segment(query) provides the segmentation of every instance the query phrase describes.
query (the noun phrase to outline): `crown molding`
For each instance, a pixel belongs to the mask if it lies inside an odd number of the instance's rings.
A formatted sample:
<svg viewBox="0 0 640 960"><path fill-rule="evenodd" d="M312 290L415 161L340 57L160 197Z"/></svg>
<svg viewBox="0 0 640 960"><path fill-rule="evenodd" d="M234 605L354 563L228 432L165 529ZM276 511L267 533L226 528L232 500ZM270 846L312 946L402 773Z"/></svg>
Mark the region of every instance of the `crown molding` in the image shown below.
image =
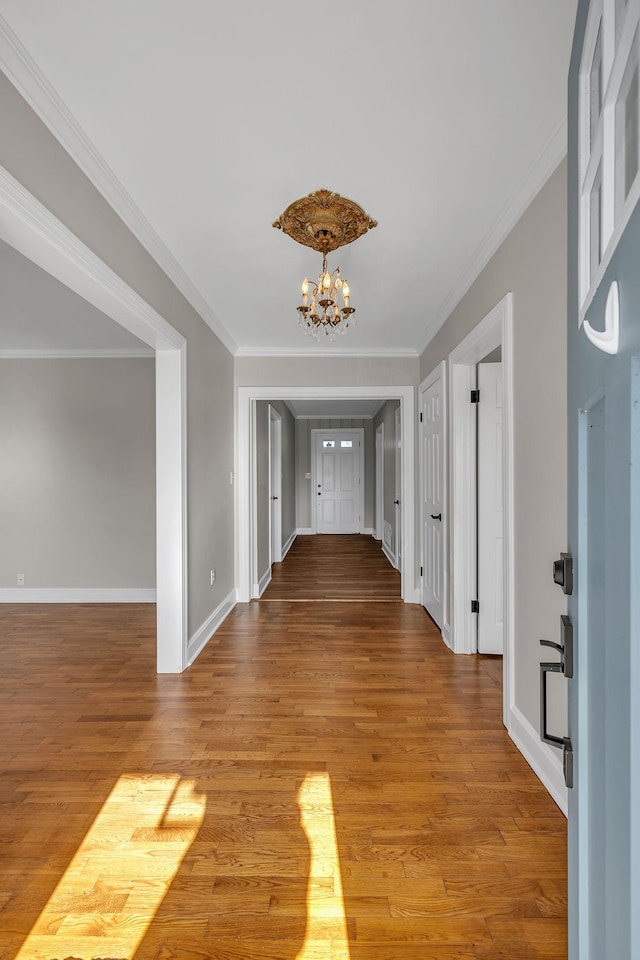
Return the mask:
<svg viewBox="0 0 640 960"><path fill-rule="evenodd" d="M527 208L566 155L567 151L567 119L566 115L555 127L539 157L531 166L520 186L506 203L449 293L427 327L427 333L418 350L419 356L423 353L433 338L460 302L524 213Z"/></svg>
<svg viewBox="0 0 640 960"><path fill-rule="evenodd" d="M372 359L377 358L411 358L415 359L419 357L418 351L413 348L383 348L379 347L363 348L356 347L350 348L346 347L333 350L329 348L289 347L266 347L262 348L238 348L235 354L236 358L255 357L272 357L276 358L307 357L330 359L341 357Z"/></svg>
<svg viewBox="0 0 640 960"><path fill-rule="evenodd" d="M155 351L151 348L137 351L130 349L119 349L107 348L103 350L90 349L0 349L0 360L58 359L147 359L155 357Z"/></svg>
<svg viewBox="0 0 640 960"><path fill-rule="evenodd" d="M232 355L237 351L237 343L222 324L181 266L122 185L5 20L0 14L0 65L11 82L137 239Z"/></svg>

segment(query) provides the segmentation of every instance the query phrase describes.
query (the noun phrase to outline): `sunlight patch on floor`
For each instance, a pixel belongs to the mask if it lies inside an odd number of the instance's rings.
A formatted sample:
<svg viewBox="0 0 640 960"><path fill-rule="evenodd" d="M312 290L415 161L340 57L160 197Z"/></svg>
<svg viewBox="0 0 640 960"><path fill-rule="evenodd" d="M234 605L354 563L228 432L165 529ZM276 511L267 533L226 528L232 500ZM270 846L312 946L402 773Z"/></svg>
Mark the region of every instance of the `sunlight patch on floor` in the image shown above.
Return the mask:
<svg viewBox="0 0 640 960"><path fill-rule="evenodd" d="M298 794L298 803L301 813L301 823L310 845L310 863L307 896L307 921L305 942L296 960L349 960L350 954L332 795L329 774L322 772L307 774ZM325 879L329 876L333 878L333 891L327 890Z"/></svg>
<svg viewBox="0 0 640 960"><path fill-rule="evenodd" d="M100 956L131 960L154 917L203 821L207 797L194 793L194 781L180 779L180 775L127 775L121 777L105 803L18 954L15 960L49 960L53 957L73 957L85 960Z"/></svg>

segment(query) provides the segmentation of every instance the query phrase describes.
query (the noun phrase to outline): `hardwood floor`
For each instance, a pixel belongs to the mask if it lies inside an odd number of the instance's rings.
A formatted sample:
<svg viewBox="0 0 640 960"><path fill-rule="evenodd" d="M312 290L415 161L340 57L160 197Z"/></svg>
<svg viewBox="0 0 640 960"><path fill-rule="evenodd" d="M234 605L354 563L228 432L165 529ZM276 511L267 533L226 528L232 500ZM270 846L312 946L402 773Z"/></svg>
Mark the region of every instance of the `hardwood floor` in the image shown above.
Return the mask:
<svg viewBox="0 0 640 960"><path fill-rule="evenodd" d="M272 579L262 596L262 600L327 600L401 600L400 573L393 568L382 551L380 543L366 535L323 535L319 536L298 536L283 562L272 565Z"/></svg>
<svg viewBox="0 0 640 960"><path fill-rule="evenodd" d="M501 724L501 692L495 660L451 655L421 608L397 603L254 603L237 607L193 666L182 676L155 676L153 606L0 606L4 666L0 680L2 739L0 746L0 957L22 960L121 958L144 960L287 960L563 960L566 956L566 821L510 740Z"/></svg>

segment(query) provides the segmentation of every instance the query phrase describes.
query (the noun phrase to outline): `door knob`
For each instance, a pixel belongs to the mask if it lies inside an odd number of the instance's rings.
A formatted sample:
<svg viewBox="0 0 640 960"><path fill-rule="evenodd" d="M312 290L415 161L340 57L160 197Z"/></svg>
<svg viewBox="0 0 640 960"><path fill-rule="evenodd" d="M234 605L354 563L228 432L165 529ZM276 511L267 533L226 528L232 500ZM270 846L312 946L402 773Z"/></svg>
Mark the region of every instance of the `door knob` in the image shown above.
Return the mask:
<svg viewBox="0 0 640 960"><path fill-rule="evenodd" d="M276 500L279 498L276 496L272 496L271 500L272 498L272 500Z"/></svg>
<svg viewBox="0 0 640 960"><path fill-rule="evenodd" d="M394 504L397 505L401 504L400 503L400 501L396 499L395 501L394 499Z"/></svg>
<svg viewBox="0 0 640 960"><path fill-rule="evenodd" d="M440 521L442 520L442 514L440 513L437 515L431 514L431 519L437 520Z"/></svg>

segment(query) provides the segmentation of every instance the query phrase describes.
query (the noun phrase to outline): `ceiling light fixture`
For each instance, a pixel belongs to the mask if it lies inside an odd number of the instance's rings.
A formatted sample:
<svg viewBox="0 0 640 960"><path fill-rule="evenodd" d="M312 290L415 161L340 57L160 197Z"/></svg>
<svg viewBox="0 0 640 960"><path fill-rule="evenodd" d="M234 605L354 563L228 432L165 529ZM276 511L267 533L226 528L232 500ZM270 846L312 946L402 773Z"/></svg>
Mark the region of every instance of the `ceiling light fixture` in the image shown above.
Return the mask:
<svg viewBox="0 0 640 960"><path fill-rule="evenodd" d="M355 240L377 225L376 221L367 215L359 205L327 189L320 189L292 203L273 224L297 242L313 248L322 254L322 271L316 282L305 279L302 284L302 304L298 306L299 322L307 334L317 340L324 336L333 341L338 333L345 333L353 321L355 310L350 303L350 290L347 281L341 277L339 266L329 273L326 254Z"/></svg>

